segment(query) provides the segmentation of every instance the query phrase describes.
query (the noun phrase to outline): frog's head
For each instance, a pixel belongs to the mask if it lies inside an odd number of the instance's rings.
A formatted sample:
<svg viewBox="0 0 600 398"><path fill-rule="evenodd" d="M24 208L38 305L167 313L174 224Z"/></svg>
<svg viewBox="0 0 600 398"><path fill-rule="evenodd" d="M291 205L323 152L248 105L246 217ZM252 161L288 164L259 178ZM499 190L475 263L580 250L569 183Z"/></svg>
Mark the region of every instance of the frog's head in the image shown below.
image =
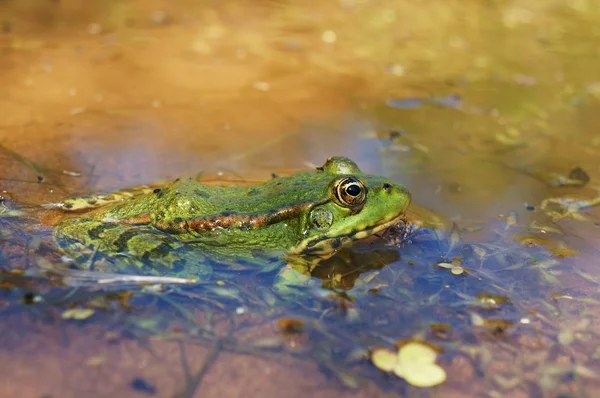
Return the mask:
<svg viewBox="0 0 600 398"><path fill-rule="evenodd" d="M301 254L316 255L323 258L330 257L340 248L349 244L355 240L364 238L379 232L397 223L402 217L410 202L410 194L406 187L394 181L378 176L364 174L353 161L347 158L339 157L328 158L324 165L317 169L317 173L322 173L323 179L327 181L325 199L311 207L305 215L304 238L297 247L292 250L292 254Z"/></svg>

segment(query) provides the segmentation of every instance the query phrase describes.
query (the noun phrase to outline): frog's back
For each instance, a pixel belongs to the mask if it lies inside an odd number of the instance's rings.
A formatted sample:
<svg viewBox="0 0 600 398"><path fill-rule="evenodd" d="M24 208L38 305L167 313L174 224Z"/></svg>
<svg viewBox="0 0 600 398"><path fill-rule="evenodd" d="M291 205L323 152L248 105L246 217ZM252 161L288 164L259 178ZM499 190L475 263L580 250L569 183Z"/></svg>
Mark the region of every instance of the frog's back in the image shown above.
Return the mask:
<svg viewBox="0 0 600 398"><path fill-rule="evenodd" d="M102 210L108 219L124 219L144 214L148 214L160 220L171 220L181 218L199 217L227 213L253 214L270 212L282 207L304 202L314 202L326 195L328 183L332 177L313 172L296 174L292 177L278 177L260 184L220 186L203 184L191 178L179 179L161 188Z"/></svg>

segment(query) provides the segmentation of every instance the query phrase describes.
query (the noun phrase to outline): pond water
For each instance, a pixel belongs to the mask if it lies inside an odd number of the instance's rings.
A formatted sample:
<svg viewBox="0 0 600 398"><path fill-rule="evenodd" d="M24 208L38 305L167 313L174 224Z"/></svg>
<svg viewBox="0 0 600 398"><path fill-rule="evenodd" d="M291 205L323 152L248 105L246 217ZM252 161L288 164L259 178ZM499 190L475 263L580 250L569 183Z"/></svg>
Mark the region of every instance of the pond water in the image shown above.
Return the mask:
<svg viewBox="0 0 600 398"><path fill-rule="evenodd" d="M1 332L0 396L45 397L157 396L161 397L264 396L339 396L586 397L600 394L600 288L599 137L596 116L600 110L600 5L595 1L387 1L381 0L212 2L131 0L102 2L7 0L0 3L0 124L0 288ZM191 176L214 182L254 182L313 168L334 154L351 157L365 171L402 181L412 194L409 222L343 251L314 269L307 288L282 296L273 287L281 265L220 271L192 285L133 283L101 284L98 273L63 271L65 259L50 234L62 213L41 206L75 196L110 191ZM380 370L372 355L385 349L392 354L412 343L433 347L446 379L431 387L417 387L413 377Z"/></svg>

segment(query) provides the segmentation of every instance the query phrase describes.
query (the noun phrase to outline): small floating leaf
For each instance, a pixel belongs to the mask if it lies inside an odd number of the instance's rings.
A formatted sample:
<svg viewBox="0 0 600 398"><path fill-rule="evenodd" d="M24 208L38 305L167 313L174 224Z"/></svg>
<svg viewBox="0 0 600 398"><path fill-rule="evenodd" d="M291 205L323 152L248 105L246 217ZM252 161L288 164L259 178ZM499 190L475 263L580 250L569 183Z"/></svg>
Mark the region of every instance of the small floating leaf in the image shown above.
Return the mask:
<svg viewBox="0 0 600 398"><path fill-rule="evenodd" d="M444 369L435 363L437 353L431 346L416 342L411 342L401 347L398 353L398 364L394 369L394 373L398 376L403 378L410 384L417 387L431 387L443 383L446 379L446 373Z"/></svg>
<svg viewBox="0 0 600 398"><path fill-rule="evenodd" d="M563 247L557 247L549 250L550 253L555 256L560 258L565 257L572 257L577 255L577 251L574 250L567 247L561 246Z"/></svg>
<svg viewBox="0 0 600 398"><path fill-rule="evenodd" d="M476 293L477 300L482 304L494 307L501 304L505 304L510 303L510 298L506 297L484 292Z"/></svg>
<svg viewBox="0 0 600 398"><path fill-rule="evenodd" d="M452 326L446 323L434 323L430 325L430 328L435 337L444 339L447 338L452 331Z"/></svg>
<svg viewBox="0 0 600 398"><path fill-rule="evenodd" d="M459 275L465 272L464 268L460 265L453 265L451 269L451 273L454 275Z"/></svg>
<svg viewBox="0 0 600 398"><path fill-rule="evenodd" d="M399 377L403 378L410 384L417 387L431 387L443 383L446 379L446 373L444 369L435 363L437 351L429 345L413 341L402 346L397 353L383 347L378 347L372 351L370 357L373 364L379 369L385 372L392 372Z"/></svg>
<svg viewBox="0 0 600 398"><path fill-rule="evenodd" d="M410 384L416 387L431 387L443 383L446 379L446 373L444 369L435 363L428 364L422 363L411 363L410 365L404 366L399 366L395 368L394 373L398 376L403 378Z"/></svg>
<svg viewBox="0 0 600 398"><path fill-rule="evenodd" d="M105 363L107 359L107 355L105 353L101 353L101 354L94 355L90 357L85 361L85 365L91 367L98 367Z"/></svg>
<svg viewBox="0 0 600 398"><path fill-rule="evenodd" d="M294 318L279 318L277 321L277 325L281 331L287 334L299 334L304 330L305 326L304 322L302 320Z"/></svg>
<svg viewBox="0 0 600 398"><path fill-rule="evenodd" d="M434 349L427 345L421 343L415 342L411 342L401 347L398 353L398 357L399 361L403 361L419 363L430 363L434 362L437 355L437 353Z"/></svg>
<svg viewBox="0 0 600 398"><path fill-rule="evenodd" d="M505 231L506 231L517 224L517 213L515 212L510 212L506 218L505 220L506 224L505 227Z"/></svg>
<svg viewBox="0 0 600 398"><path fill-rule="evenodd" d="M370 357L373 364L379 369L385 372L392 372L396 366L398 361L398 354L386 348L378 347L372 351Z"/></svg>
<svg viewBox="0 0 600 398"><path fill-rule="evenodd" d="M90 317L94 314L94 310L92 309L74 308L66 310L62 313L62 317L63 319L67 319L84 320Z"/></svg>

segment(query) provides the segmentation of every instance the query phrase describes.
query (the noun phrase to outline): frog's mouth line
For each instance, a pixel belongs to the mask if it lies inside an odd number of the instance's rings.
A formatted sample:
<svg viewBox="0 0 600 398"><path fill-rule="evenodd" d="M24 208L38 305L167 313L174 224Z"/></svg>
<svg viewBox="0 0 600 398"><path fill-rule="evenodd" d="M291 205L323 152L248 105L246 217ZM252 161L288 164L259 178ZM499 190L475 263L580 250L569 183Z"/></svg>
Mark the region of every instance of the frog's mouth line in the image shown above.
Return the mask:
<svg viewBox="0 0 600 398"><path fill-rule="evenodd" d="M405 219L405 214L403 213L398 216L386 222L367 229L365 230L359 231L353 234L349 234L349 237L353 240L359 240L378 233L393 226L397 224L401 221Z"/></svg>
<svg viewBox="0 0 600 398"><path fill-rule="evenodd" d="M332 256L340 248L349 244L354 241L369 237L395 225L405 219L405 214L403 213L386 222L357 231L352 231L346 234L334 238L327 236L303 242L297 247L291 251L291 254L314 254L323 255L329 253L330 251ZM320 245L324 242L331 242L324 246Z"/></svg>

